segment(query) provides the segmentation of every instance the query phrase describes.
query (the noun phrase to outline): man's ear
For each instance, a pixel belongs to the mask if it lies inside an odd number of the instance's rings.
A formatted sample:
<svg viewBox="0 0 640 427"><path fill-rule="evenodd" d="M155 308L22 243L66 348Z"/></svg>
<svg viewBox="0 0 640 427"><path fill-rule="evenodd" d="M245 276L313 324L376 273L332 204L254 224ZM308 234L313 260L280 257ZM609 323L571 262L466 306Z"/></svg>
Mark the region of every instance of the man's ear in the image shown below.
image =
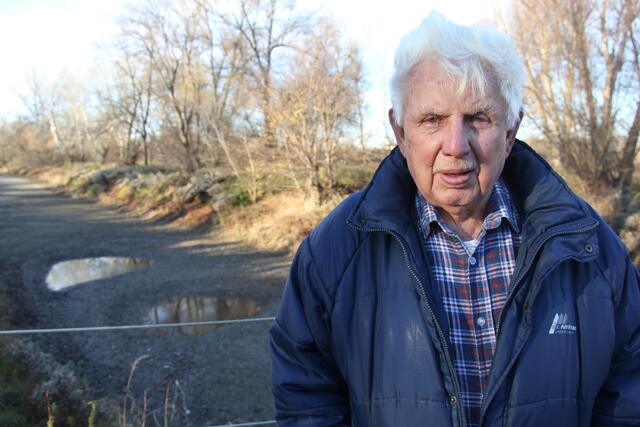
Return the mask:
<svg viewBox="0 0 640 427"><path fill-rule="evenodd" d="M520 110L518 119L515 124L511 128L507 130L506 134L507 146L507 155L509 155L512 148L514 144L516 136L518 131L524 115L523 110Z"/></svg>
<svg viewBox="0 0 640 427"><path fill-rule="evenodd" d="M390 108L388 114L389 121L391 126L398 146L401 152L404 154L404 150L405 146L404 142L404 129L396 123L393 108Z"/></svg>

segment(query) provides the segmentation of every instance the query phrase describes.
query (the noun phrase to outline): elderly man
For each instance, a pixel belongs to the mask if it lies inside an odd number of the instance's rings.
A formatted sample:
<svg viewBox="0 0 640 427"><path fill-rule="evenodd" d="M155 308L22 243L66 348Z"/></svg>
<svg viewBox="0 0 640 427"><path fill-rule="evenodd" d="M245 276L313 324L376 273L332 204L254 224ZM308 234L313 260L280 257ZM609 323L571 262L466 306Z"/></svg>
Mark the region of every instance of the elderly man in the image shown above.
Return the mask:
<svg viewBox="0 0 640 427"><path fill-rule="evenodd" d="M398 145L381 164L367 188L347 198L303 242L294 260L280 310L271 331L272 371L277 418L281 426L640 426L640 305L639 276L621 242L590 206L574 194L542 158L515 137L522 115L523 67L507 36L488 26L460 27L433 13L420 26L403 38L397 50L391 88L393 109L388 113Z"/></svg>

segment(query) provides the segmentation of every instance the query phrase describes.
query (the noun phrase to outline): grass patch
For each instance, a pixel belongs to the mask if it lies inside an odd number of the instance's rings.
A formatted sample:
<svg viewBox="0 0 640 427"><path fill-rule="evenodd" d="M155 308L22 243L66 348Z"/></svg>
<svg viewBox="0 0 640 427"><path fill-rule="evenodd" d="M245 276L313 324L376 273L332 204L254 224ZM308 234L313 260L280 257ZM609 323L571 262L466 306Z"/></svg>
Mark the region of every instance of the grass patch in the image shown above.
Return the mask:
<svg viewBox="0 0 640 427"><path fill-rule="evenodd" d="M20 361L12 358L6 353L7 340L3 339L0 343L0 381L3 385L0 389L0 425L6 426L11 425L31 425L39 423L47 419L40 416L36 416L29 401L29 397L32 389L31 385L35 379L37 381L42 378L33 378L31 373L27 366Z"/></svg>
<svg viewBox="0 0 640 427"><path fill-rule="evenodd" d="M35 385L45 378L31 370L24 361L11 355L8 350L13 338L0 336L0 426L21 426L38 425L46 420L46 414L34 408L30 398ZM0 329L11 329L15 327L9 320L9 297L7 285L7 280L4 276L0 276Z"/></svg>
<svg viewBox="0 0 640 427"><path fill-rule="evenodd" d="M242 181L235 177L230 177L224 180L224 187L225 191L229 196L232 207L237 207L248 206L251 202L251 197L246 185Z"/></svg>
<svg viewBox="0 0 640 427"><path fill-rule="evenodd" d="M87 425L89 418L93 416L92 427L106 427L115 425L108 421L105 412L101 414L102 420L96 421L96 413L101 409L86 403L86 383L81 379L77 379L66 366L58 364L50 355L41 352L35 344L28 339L5 336L0 338L0 426L7 427L45 426L54 421L55 427L71 427ZM8 276L0 275L0 329L14 329L18 327L12 323L9 317L10 296L8 291L9 281ZM55 409L55 419L50 418L49 409Z"/></svg>
<svg viewBox="0 0 640 427"><path fill-rule="evenodd" d="M265 197L255 204L233 211L223 217L223 233L228 238L235 240L239 239L260 249L271 250L296 250L303 238L343 199L339 197L333 197L321 206L317 206L313 201L296 192L286 192Z"/></svg>
<svg viewBox="0 0 640 427"><path fill-rule="evenodd" d="M362 188L368 183L372 176L375 169L373 165L351 164L346 164L338 167L336 171L335 186L342 194L349 194Z"/></svg>

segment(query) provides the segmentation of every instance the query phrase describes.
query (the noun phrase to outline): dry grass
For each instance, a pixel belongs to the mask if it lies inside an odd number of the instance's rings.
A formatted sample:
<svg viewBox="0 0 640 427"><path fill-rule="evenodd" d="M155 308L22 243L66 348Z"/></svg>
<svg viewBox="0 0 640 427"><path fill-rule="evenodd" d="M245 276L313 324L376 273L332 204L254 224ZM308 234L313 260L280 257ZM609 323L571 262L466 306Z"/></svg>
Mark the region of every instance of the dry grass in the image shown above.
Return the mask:
<svg viewBox="0 0 640 427"><path fill-rule="evenodd" d="M268 196L254 205L229 213L221 218L223 233L227 238L246 242L260 249L273 250L283 250L287 249L295 251L306 235L340 202L343 198L333 198L319 207L310 199L299 193L281 193L276 195Z"/></svg>
<svg viewBox="0 0 640 427"><path fill-rule="evenodd" d="M191 203L184 205L184 214L175 220L176 226L195 227L208 223L215 215L215 211L211 204L204 204L197 202L191 202Z"/></svg>

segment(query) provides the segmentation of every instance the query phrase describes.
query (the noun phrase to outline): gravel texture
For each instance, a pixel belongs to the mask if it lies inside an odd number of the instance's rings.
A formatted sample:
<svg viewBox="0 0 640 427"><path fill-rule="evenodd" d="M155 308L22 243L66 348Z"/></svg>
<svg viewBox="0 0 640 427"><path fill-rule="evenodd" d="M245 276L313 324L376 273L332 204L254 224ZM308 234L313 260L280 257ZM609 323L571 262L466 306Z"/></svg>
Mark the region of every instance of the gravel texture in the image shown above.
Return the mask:
<svg viewBox="0 0 640 427"><path fill-rule="evenodd" d="M73 199L56 192L39 182L9 175L0 175L0 267L9 284L15 323L21 327L40 328L140 324L151 309L166 302L193 296L232 298L245 297L260 301L262 309L255 317L275 315L290 261L289 254L256 251L237 242L220 241L214 228L187 231L174 229L169 225L142 221L123 209L107 208L85 200ZM148 331L87 332L35 336L32 340L41 350L52 355L60 362L73 366L77 377L85 381L91 397L121 402L125 395L124 389L133 363L138 357L149 356L138 363L128 394L140 404L146 390L149 410L162 419L167 385L171 385L171 399L176 398L175 425L203 426L233 422L247 422L273 419L267 337L270 321L226 325L204 334L156 333ZM48 291L45 281L48 272L55 263L67 260L103 256L144 258L152 261L151 267L122 275L78 285L59 292Z"/></svg>

